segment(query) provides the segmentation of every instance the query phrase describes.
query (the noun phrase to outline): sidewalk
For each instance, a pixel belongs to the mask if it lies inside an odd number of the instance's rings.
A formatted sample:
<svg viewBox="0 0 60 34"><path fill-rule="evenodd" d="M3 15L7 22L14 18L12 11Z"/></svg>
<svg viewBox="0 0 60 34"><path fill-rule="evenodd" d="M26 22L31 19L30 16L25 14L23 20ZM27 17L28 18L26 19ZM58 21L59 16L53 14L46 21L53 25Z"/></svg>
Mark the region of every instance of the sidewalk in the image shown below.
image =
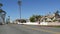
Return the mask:
<svg viewBox="0 0 60 34"><path fill-rule="evenodd" d="M36 22L28 22L26 23L17 23L20 24L31 25L38 25L38 23Z"/></svg>
<svg viewBox="0 0 60 34"><path fill-rule="evenodd" d="M29 22L25 23L17 23L20 24L30 25L47 25L47 23L42 22L39 24L37 23L39 22Z"/></svg>
<svg viewBox="0 0 60 34"><path fill-rule="evenodd" d="M28 22L26 23L17 23L20 24L31 25L38 25L49 26L60 26L60 23L54 22L41 22L39 25L38 22Z"/></svg>

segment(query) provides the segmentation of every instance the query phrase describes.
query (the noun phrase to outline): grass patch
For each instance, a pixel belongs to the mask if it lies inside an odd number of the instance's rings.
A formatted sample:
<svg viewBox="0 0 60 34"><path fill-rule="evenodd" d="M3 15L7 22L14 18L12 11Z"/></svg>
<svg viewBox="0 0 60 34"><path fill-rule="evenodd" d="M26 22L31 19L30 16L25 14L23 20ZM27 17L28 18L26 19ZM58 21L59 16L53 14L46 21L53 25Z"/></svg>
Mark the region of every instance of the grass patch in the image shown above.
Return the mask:
<svg viewBox="0 0 60 34"><path fill-rule="evenodd" d="M55 26L55 28L60 28L60 26Z"/></svg>
<svg viewBox="0 0 60 34"><path fill-rule="evenodd" d="M51 27L60 28L60 25L40 25L40 27Z"/></svg>

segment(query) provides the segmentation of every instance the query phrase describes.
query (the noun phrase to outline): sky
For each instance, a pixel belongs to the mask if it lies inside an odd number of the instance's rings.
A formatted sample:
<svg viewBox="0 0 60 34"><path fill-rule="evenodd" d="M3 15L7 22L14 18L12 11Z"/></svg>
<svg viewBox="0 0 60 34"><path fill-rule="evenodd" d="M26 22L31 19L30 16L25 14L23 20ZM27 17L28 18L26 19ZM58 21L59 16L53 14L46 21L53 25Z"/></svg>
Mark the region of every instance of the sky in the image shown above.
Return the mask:
<svg viewBox="0 0 60 34"><path fill-rule="evenodd" d="M21 16L23 19L27 19L31 17L33 15L45 15L49 13L50 11L51 13L51 14L57 11L58 9L60 12L60 0L20 0L22 1L21 10ZM13 20L14 20L19 18L20 16L18 2L17 4L18 0L0 0L0 3L4 4L3 5L2 9L7 12L6 17L7 19L8 17L9 15L12 21Z"/></svg>

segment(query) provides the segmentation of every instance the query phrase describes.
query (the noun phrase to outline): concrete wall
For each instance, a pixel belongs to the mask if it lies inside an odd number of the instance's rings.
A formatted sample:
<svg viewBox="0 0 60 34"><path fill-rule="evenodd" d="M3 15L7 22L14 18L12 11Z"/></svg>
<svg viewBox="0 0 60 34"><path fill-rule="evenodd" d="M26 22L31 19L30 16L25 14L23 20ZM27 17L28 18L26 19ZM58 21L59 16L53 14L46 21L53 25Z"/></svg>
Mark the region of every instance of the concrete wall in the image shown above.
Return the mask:
<svg viewBox="0 0 60 34"><path fill-rule="evenodd" d="M48 23L48 25L60 25L60 22L50 22L52 23Z"/></svg>

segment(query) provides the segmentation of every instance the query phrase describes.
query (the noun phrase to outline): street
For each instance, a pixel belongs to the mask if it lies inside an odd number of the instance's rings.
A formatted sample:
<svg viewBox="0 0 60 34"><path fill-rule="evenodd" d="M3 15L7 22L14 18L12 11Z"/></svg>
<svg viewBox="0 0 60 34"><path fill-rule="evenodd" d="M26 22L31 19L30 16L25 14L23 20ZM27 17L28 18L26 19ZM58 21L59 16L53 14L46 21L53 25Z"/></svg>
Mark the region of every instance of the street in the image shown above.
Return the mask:
<svg viewBox="0 0 60 34"><path fill-rule="evenodd" d="M31 25L23 25L11 24L8 24L4 25L0 25L0 34L60 34L60 28L48 27L43 27Z"/></svg>

